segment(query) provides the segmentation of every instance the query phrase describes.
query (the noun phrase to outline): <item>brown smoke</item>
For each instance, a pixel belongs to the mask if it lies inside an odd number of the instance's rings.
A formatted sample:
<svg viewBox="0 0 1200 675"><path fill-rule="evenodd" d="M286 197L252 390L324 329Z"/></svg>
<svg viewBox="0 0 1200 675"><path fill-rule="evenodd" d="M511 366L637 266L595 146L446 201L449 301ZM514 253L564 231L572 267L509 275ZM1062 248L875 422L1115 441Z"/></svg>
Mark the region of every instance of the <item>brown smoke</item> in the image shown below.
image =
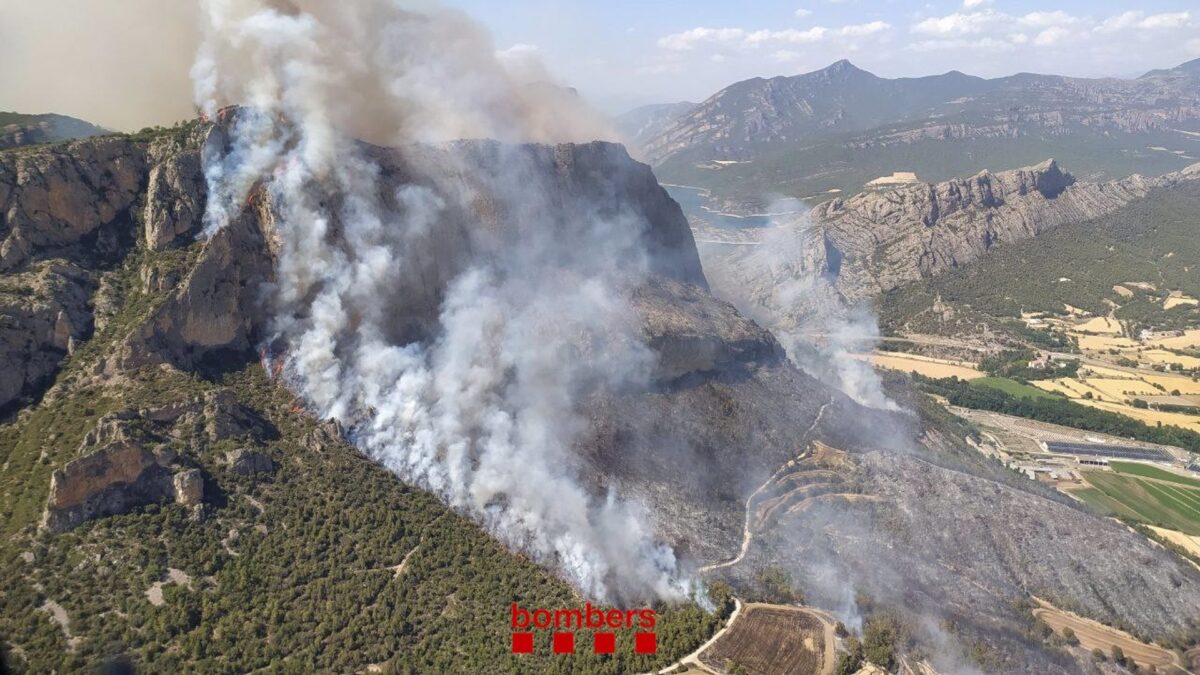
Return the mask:
<svg viewBox="0 0 1200 675"><path fill-rule="evenodd" d="M0 109L32 113L52 112L72 115L109 128L131 131L149 125L168 123L194 116L189 72L198 42L196 7L192 2L173 0L58 0L51 2L29 2L25 0L0 0Z"/></svg>

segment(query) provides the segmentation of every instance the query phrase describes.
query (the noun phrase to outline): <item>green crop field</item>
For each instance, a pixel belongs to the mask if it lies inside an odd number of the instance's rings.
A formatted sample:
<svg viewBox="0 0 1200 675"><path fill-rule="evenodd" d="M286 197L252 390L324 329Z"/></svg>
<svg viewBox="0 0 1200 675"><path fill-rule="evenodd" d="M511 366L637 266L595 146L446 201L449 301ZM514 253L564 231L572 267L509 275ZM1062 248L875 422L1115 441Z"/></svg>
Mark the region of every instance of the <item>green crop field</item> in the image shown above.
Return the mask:
<svg viewBox="0 0 1200 675"><path fill-rule="evenodd" d="M971 386L982 387L988 387L999 390L1018 398L1051 399L1057 399L1061 398L1050 393L1008 378L998 377L985 377L971 381Z"/></svg>
<svg viewBox="0 0 1200 675"><path fill-rule="evenodd" d="M1200 536L1200 489L1192 488L1179 484L1135 475L1097 471L1085 473L1085 478L1092 488L1074 492L1078 497L1104 510L1149 524L1180 531L1192 535Z"/></svg>
<svg viewBox="0 0 1200 675"><path fill-rule="evenodd" d="M1179 484L1194 488L1200 488L1200 480L1187 477L1149 465L1129 462L1110 462L1110 468L1119 473L1150 478Z"/></svg>

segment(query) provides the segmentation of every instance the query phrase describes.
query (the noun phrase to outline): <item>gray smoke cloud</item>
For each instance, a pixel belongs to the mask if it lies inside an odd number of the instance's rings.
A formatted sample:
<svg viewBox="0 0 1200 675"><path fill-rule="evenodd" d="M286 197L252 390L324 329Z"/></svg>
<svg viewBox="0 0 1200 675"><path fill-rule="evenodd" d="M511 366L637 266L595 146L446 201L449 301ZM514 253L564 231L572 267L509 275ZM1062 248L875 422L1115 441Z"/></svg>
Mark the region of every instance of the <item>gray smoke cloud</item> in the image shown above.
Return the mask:
<svg viewBox="0 0 1200 675"><path fill-rule="evenodd" d="M589 204L572 204L573 219L550 222L554 199L536 150L487 144L415 145L471 138L529 141L591 140L611 134L571 93L546 85L535 86L497 60L488 36L463 14L430 3L377 0L347 3L204 0L204 39L193 72L197 103L211 116L225 103L243 103L223 153L208 158L209 234L232 222L256 184L264 186L274 205L277 263L272 324L288 382L320 416L340 420L353 442L404 479L430 490L477 520L506 544L560 571L587 596L598 599L681 598L689 593L670 548L655 541L645 510L613 490L598 497L581 484L574 446L585 425L579 404L595 393L644 386L655 362L624 293L646 270L642 217ZM428 300L447 259L458 267L423 323L404 314ZM496 231L479 221L481 211L502 211L517 231ZM403 147L390 155L356 140ZM469 158L487 156L490 169L484 171Z"/></svg>
<svg viewBox="0 0 1200 675"><path fill-rule="evenodd" d="M773 202L768 212L784 215L772 217L770 225L756 235L757 245L729 247L709 247L704 258L705 271L717 293L773 332L796 365L820 380L840 390L861 405L886 410L901 409L883 393L880 377L869 364L852 356L872 350L879 341L878 323L869 305L848 305L834 287L829 276L822 237L802 204L795 200Z"/></svg>

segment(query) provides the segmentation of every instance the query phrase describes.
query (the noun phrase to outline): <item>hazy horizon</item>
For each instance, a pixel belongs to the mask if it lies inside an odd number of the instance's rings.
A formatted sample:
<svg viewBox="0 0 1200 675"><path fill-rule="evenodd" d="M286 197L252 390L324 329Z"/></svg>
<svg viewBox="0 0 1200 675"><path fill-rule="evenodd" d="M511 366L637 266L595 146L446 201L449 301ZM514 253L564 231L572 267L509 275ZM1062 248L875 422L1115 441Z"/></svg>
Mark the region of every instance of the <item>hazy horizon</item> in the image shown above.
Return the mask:
<svg viewBox="0 0 1200 675"><path fill-rule="evenodd" d="M612 115L647 104L703 100L731 83L751 78L794 75L819 69L844 58L881 77L921 77L955 70L986 78L1029 72L1081 77L1135 77L1151 69L1172 67L1200 56L1200 15L1178 0L1153 1L1132 12L1116 2L1086 4L1072 0L1039 3L978 0L931 3L915 10L894 2L868 7L854 0L795 3L774 1L733 8L715 2L642 4L626 0L565 9L545 0L523 0L500 7L478 0L457 0L446 4L460 9L486 27L501 60L516 67L540 63L557 83L577 89L595 108ZM51 6L0 0L0 9L10 20L0 27L0 59L27 67L7 69L0 78L0 110L71 115L113 129L127 130L189 118L193 113L190 69L198 41L195 8L187 3L162 3L151 0L118 0L99 6L80 0L66 0ZM111 36L121 35L118 49Z"/></svg>

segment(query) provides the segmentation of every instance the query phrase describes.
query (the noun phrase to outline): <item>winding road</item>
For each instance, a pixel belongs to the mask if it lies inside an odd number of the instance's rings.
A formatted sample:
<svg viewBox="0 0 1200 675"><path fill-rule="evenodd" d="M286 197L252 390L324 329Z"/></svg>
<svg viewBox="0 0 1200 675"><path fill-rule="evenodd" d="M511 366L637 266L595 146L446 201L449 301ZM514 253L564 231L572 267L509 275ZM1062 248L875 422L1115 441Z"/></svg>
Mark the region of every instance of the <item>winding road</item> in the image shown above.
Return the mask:
<svg viewBox="0 0 1200 675"><path fill-rule="evenodd" d="M746 557L753 537L752 523L754 499L807 454L807 449L799 455L782 466L746 499L742 545L737 555L729 560L700 567L698 571L702 574L739 564ZM740 598L734 597L735 607L723 627L697 649L679 660L657 671L661 675L669 673L682 665L707 673L714 673L711 669L702 664L699 656L730 630L741 614L744 606ZM815 616L824 624L825 632L824 662L822 672L827 674L832 673L836 638L834 634L834 621L826 614L817 610L804 609L788 606L799 611L808 611ZM835 403L836 398L831 395L829 401L822 405L810 426L802 436L800 446L806 448L812 436L826 412Z"/></svg>
<svg viewBox="0 0 1200 675"><path fill-rule="evenodd" d="M739 552L736 556L728 560L700 567L698 572L705 573L739 564L748 552L752 537L753 502L760 493L792 467L807 454L807 449L794 459L787 462L752 493L746 500L743 538ZM826 411L834 404L835 399L832 395L829 401L821 406L813 422L802 437L801 446L806 447L811 436L819 424Z"/></svg>

